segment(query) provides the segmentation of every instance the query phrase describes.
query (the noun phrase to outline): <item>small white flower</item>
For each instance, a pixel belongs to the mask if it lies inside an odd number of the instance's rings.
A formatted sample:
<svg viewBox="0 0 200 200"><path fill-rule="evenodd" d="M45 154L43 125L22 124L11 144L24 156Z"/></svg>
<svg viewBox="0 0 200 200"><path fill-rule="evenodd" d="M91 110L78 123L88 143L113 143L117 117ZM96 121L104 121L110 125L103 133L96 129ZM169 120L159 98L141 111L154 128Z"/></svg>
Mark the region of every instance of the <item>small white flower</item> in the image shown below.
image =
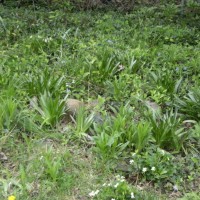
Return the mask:
<svg viewBox="0 0 200 200"><path fill-rule="evenodd" d="M178 187L179 186L175 185L173 187L174 192L177 192L178 191Z"/></svg>
<svg viewBox="0 0 200 200"><path fill-rule="evenodd" d="M165 155L165 151L162 149L159 150L162 155Z"/></svg>
<svg viewBox="0 0 200 200"><path fill-rule="evenodd" d="M106 183L105 183L101 186L105 187L106 185Z"/></svg>
<svg viewBox="0 0 200 200"><path fill-rule="evenodd" d="M142 170L142 171L144 174L147 170L148 169L144 167Z"/></svg>
<svg viewBox="0 0 200 200"><path fill-rule="evenodd" d="M134 162L133 158L132 160L129 161L130 164L133 164Z"/></svg>
<svg viewBox="0 0 200 200"><path fill-rule="evenodd" d="M91 197L94 197L95 196L95 192L93 191L89 193L90 198Z"/></svg>
<svg viewBox="0 0 200 200"><path fill-rule="evenodd" d="M99 190L96 190L95 193L96 196L99 192Z"/></svg>
<svg viewBox="0 0 200 200"><path fill-rule="evenodd" d="M121 176L121 180L125 179L125 177L123 176Z"/></svg>
<svg viewBox="0 0 200 200"><path fill-rule="evenodd" d="M117 175L116 177L117 181L122 182L126 181L125 180L125 177L123 176Z"/></svg>
<svg viewBox="0 0 200 200"><path fill-rule="evenodd" d="M137 153L132 153L132 157L134 157L136 154Z"/></svg>
<svg viewBox="0 0 200 200"><path fill-rule="evenodd" d="M115 200L113 197L111 200Z"/></svg>
<svg viewBox="0 0 200 200"><path fill-rule="evenodd" d="M133 192L131 192L131 199L134 199L135 197Z"/></svg>
<svg viewBox="0 0 200 200"><path fill-rule="evenodd" d="M93 191L89 193L89 196L92 197L96 196L99 192L99 190L95 190L97 191Z"/></svg>
<svg viewBox="0 0 200 200"><path fill-rule="evenodd" d="M120 183L116 183L114 186L114 188L117 188L119 184Z"/></svg>
<svg viewBox="0 0 200 200"><path fill-rule="evenodd" d="M153 167L152 166L151 171L155 171L156 169L157 168Z"/></svg>
<svg viewBox="0 0 200 200"><path fill-rule="evenodd" d="M111 185L111 183L108 183L109 188Z"/></svg>

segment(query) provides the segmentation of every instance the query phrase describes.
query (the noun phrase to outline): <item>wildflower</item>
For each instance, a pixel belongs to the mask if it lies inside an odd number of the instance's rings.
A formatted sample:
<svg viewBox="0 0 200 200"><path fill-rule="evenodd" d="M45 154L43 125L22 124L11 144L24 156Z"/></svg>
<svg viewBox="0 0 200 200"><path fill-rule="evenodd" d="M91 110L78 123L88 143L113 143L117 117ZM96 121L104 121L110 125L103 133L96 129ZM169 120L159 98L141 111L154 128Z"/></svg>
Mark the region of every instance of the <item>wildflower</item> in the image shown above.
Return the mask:
<svg viewBox="0 0 200 200"><path fill-rule="evenodd" d="M119 179L120 177L120 175L116 175L116 179Z"/></svg>
<svg viewBox="0 0 200 200"><path fill-rule="evenodd" d="M117 183L113 186L116 188L118 187L119 183Z"/></svg>
<svg viewBox="0 0 200 200"><path fill-rule="evenodd" d="M119 182L124 182L125 181L125 177L123 176L117 175L116 178Z"/></svg>
<svg viewBox="0 0 200 200"><path fill-rule="evenodd" d="M144 167L142 170L142 171L144 174L147 170L148 169Z"/></svg>
<svg viewBox="0 0 200 200"><path fill-rule="evenodd" d="M95 190L97 191L93 191L89 193L89 196L92 197L96 196L99 192L99 190Z"/></svg>
<svg viewBox="0 0 200 200"><path fill-rule="evenodd" d="M126 181L124 180L126 179L121 179L120 181L121 183Z"/></svg>
<svg viewBox="0 0 200 200"><path fill-rule="evenodd" d="M155 167L153 167L152 166L151 171L155 171Z"/></svg>
<svg viewBox="0 0 200 200"><path fill-rule="evenodd" d="M106 185L106 183L105 183L101 186L105 187Z"/></svg>
<svg viewBox="0 0 200 200"><path fill-rule="evenodd" d="M16 197L12 195L8 197L8 200L16 200Z"/></svg>
<svg viewBox="0 0 200 200"><path fill-rule="evenodd" d="M165 155L165 151L163 150L161 150L162 155Z"/></svg>
<svg viewBox="0 0 200 200"><path fill-rule="evenodd" d="M163 155L165 155L165 151L164 150L159 148L158 151Z"/></svg>
<svg viewBox="0 0 200 200"><path fill-rule="evenodd" d="M95 191L93 191L89 193L90 198L91 197L94 197L95 195Z"/></svg>
<svg viewBox="0 0 200 200"><path fill-rule="evenodd" d="M115 200L113 197L111 200Z"/></svg>
<svg viewBox="0 0 200 200"><path fill-rule="evenodd" d="M111 185L111 183L108 183L109 188Z"/></svg>
<svg viewBox="0 0 200 200"><path fill-rule="evenodd" d="M132 160L129 161L130 164L133 164L134 162L133 158Z"/></svg>
<svg viewBox="0 0 200 200"><path fill-rule="evenodd" d="M134 199L135 197L133 192L131 192L131 199Z"/></svg>
<svg viewBox="0 0 200 200"><path fill-rule="evenodd" d="M175 185L173 187L174 192L177 192L178 191L178 187L179 186Z"/></svg>
<svg viewBox="0 0 200 200"><path fill-rule="evenodd" d="M96 190L95 193L96 196L99 192L99 190Z"/></svg>
<svg viewBox="0 0 200 200"><path fill-rule="evenodd" d="M44 157L42 155L39 159L39 160L43 160Z"/></svg>
<svg viewBox="0 0 200 200"><path fill-rule="evenodd" d="M132 157L134 157L136 154L137 153L132 153Z"/></svg>
<svg viewBox="0 0 200 200"><path fill-rule="evenodd" d="M65 84L67 88L71 86L71 84L69 83L67 83Z"/></svg>

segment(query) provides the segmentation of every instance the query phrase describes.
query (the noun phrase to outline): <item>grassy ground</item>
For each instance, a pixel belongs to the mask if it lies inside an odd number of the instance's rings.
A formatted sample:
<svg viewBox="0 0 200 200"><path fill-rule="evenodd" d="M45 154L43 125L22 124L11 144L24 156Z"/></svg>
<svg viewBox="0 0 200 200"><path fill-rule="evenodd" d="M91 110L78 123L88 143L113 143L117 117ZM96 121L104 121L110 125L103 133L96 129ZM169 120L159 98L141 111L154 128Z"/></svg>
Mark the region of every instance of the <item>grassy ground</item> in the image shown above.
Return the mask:
<svg viewBox="0 0 200 200"><path fill-rule="evenodd" d="M55 199L72 200L97 199L101 200L156 199L199 199L200 167L200 125L199 121L200 97L199 82L200 46L200 39L199 6L195 7L194 12L185 12L186 15L181 15L179 8L173 4L156 7L137 7L130 14L111 10L77 11L70 11L66 9L47 8L37 5L32 5L19 8L9 4L0 8L0 100L0 199L6 199L12 195L19 199ZM66 104L66 98L74 98L89 104L97 100L98 104L87 109L79 109L73 120L69 122L69 109ZM194 8L190 5L189 10Z"/></svg>

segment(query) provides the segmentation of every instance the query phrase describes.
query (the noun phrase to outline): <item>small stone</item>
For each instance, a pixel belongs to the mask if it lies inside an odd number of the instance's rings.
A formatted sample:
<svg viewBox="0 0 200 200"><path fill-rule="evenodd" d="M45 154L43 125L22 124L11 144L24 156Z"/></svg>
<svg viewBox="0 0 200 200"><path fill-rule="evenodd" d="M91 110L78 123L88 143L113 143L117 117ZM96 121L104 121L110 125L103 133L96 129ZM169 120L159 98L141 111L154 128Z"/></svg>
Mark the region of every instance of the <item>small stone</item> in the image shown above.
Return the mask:
<svg viewBox="0 0 200 200"><path fill-rule="evenodd" d="M85 104L83 102L76 99L67 99L66 103L67 105L67 107L72 114L76 114L77 112L80 108L85 106Z"/></svg>
<svg viewBox="0 0 200 200"><path fill-rule="evenodd" d="M0 152L0 161L7 161L8 159L6 155L2 152Z"/></svg>
<svg viewBox="0 0 200 200"><path fill-rule="evenodd" d="M155 111L159 111L161 109L159 105L157 103L149 101L145 101L145 102L148 108L149 107L151 109Z"/></svg>

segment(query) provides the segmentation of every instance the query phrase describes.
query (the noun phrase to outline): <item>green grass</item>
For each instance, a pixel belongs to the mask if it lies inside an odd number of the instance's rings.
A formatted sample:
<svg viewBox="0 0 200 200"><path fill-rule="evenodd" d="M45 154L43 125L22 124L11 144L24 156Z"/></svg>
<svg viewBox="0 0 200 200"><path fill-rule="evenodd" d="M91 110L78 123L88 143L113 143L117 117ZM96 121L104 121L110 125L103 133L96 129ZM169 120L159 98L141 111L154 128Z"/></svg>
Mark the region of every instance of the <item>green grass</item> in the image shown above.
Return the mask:
<svg viewBox="0 0 200 200"><path fill-rule="evenodd" d="M199 199L200 167L199 105L200 99L199 90L200 36L199 15L195 13L189 13L185 16L180 14L180 8L174 4L146 7L139 6L128 13L121 12L111 9L79 11L57 7L46 7L39 4L35 5L27 5L17 8L11 2L4 6L0 5L0 130L0 199L4 200L13 195L18 199L30 200L57 199L70 200L74 199L123 200L129 200L134 195L136 199ZM67 97L82 100L89 105L98 99L98 104L85 109L81 109L69 120L69 109L66 104ZM152 105L159 108L155 109Z"/></svg>

